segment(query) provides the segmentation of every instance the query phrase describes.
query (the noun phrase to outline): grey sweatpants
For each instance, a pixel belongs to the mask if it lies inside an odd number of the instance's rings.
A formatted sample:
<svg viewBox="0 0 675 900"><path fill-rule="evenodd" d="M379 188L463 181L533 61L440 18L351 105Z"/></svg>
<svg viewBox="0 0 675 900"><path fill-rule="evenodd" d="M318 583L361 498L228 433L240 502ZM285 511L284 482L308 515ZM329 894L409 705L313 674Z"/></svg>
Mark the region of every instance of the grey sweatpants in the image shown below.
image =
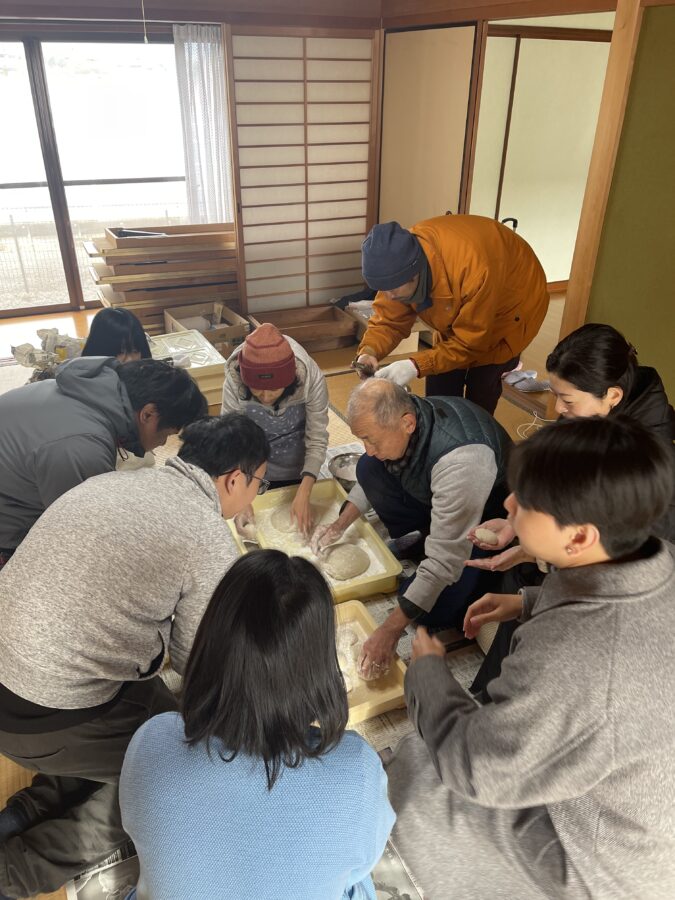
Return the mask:
<svg viewBox="0 0 675 900"><path fill-rule="evenodd" d="M104 858L128 839L122 827L118 799L118 783L125 752L133 734L151 716L176 709L176 700L158 677L128 687L122 700L101 716L89 722L58 731L40 734L17 734L0 731L0 752L18 764L38 772L31 786L15 794L8 802L19 805L36 824L0 845L0 892L12 897L23 897L56 890L86 867Z"/></svg>

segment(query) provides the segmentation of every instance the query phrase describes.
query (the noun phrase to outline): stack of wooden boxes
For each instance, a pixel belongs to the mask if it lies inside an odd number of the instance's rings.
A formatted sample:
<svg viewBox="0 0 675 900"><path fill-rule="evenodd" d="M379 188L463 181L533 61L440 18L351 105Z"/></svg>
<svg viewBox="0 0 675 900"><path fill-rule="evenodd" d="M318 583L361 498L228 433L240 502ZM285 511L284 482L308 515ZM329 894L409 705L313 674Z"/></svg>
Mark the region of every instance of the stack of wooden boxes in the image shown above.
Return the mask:
<svg viewBox="0 0 675 900"><path fill-rule="evenodd" d="M217 302L238 309L239 305L236 235L233 224L206 224L156 227L150 226L137 229L106 228L104 239L85 243L86 250L93 259L91 270L103 306L124 307L133 312L150 336L165 332L164 311L194 303L200 304Z"/></svg>

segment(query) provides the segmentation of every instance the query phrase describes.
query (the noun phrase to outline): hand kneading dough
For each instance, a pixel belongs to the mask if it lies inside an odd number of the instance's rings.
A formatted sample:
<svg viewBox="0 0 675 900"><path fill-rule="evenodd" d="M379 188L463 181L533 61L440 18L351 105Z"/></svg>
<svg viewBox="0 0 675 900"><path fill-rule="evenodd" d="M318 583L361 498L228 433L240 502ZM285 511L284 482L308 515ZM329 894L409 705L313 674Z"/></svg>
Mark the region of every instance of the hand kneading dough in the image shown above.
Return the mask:
<svg viewBox="0 0 675 900"><path fill-rule="evenodd" d="M329 548L322 562L323 567L328 575L338 580L348 580L359 576L366 572L370 565L370 557L365 551L355 545L341 544Z"/></svg>
<svg viewBox="0 0 675 900"><path fill-rule="evenodd" d="M499 538L497 534L491 530L486 528L476 528L474 533L476 538L483 543L493 545L497 545L499 542Z"/></svg>
<svg viewBox="0 0 675 900"><path fill-rule="evenodd" d="M288 534L297 532L297 520L291 520L291 505L281 505L273 512L270 518L270 522L273 528L277 531L284 534ZM316 511L311 507L311 513L314 520L316 517Z"/></svg>

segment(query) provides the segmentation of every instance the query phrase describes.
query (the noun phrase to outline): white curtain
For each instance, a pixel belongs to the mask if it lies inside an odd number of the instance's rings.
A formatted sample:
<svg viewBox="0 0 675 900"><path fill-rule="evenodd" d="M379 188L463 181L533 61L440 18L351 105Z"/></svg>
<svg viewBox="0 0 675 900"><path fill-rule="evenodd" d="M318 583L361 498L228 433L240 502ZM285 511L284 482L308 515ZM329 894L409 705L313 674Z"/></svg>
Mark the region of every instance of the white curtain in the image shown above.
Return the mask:
<svg viewBox="0 0 675 900"><path fill-rule="evenodd" d="M189 216L192 224L212 222L233 222L233 202L232 169L228 136L229 125L225 82L225 71L221 29L217 26L188 24L173 26L182 123Z"/></svg>

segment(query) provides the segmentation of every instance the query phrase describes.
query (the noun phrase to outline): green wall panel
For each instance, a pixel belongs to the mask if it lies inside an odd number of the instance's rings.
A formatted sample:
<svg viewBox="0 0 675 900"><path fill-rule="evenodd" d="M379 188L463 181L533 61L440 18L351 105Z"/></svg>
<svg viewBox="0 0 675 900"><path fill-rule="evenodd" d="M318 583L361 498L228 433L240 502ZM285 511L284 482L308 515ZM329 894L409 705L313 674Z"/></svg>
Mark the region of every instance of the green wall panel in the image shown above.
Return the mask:
<svg viewBox="0 0 675 900"><path fill-rule="evenodd" d="M628 101L586 320L611 324L623 332L638 350L640 363L657 367L665 383L671 402L675 399L675 6L649 8L645 10Z"/></svg>

